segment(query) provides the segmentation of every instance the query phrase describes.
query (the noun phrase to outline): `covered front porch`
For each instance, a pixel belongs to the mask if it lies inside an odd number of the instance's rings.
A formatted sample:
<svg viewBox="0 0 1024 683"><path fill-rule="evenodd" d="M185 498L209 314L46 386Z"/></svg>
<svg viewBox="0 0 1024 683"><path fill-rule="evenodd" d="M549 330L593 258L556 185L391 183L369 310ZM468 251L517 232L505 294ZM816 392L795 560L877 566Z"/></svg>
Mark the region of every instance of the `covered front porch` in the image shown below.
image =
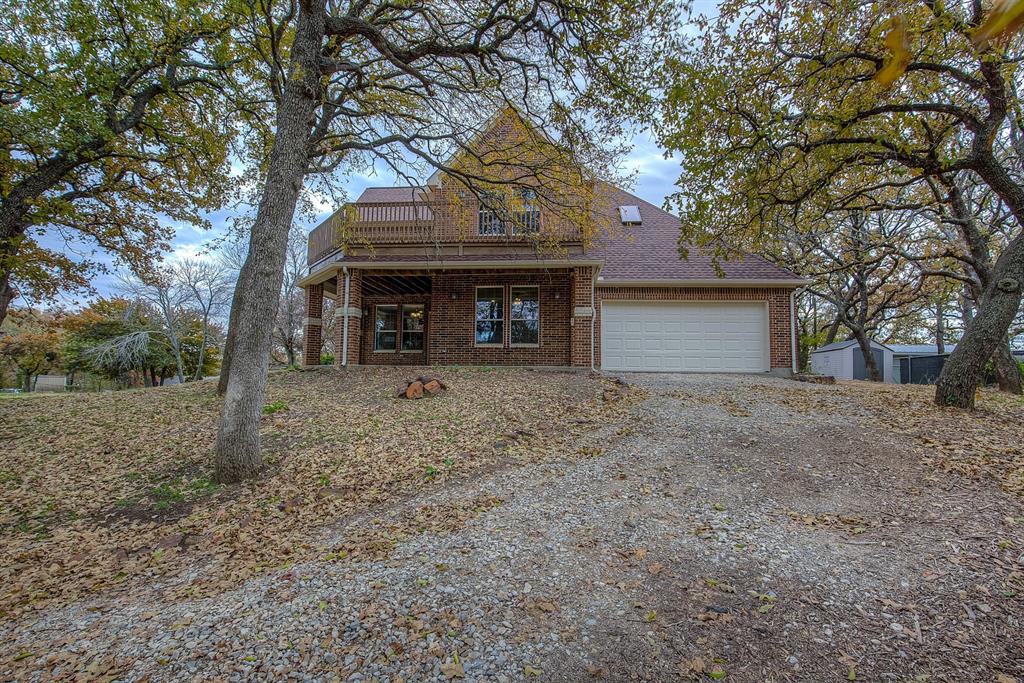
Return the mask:
<svg viewBox="0 0 1024 683"><path fill-rule="evenodd" d="M555 267L406 269L336 266L336 271L303 281L307 306L303 359L305 367L319 366L324 326L324 296L336 300L333 324L336 366L373 365L510 365L571 367L591 367L594 349L593 265L572 265L562 261Z"/></svg>

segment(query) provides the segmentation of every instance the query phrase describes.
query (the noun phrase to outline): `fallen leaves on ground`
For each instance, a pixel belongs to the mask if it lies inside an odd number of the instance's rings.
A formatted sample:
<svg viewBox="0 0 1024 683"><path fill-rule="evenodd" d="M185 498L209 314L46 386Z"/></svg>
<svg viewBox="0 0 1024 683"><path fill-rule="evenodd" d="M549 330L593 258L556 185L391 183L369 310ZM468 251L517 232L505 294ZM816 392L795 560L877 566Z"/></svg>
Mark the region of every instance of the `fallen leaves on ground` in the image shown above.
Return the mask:
<svg viewBox="0 0 1024 683"><path fill-rule="evenodd" d="M910 436L920 447L924 462L941 470L975 479L985 476L992 476L1004 490L1024 497L1024 399L990 389L979 391L974 411L939 406L934 403L934 386L881 384L858 381L841 381L834 385L789 385L781 383L766 384L750 390L751 401L767 401L804 415L839 415L862 418L866 424ZM722 392L706 394L678 391L671 395L687 404L714 405L735 416L742 416L758 408L754 402L739 406L733 394Z"/></svg>
<svg viewBox="0 0 1024 683"><path fill-rule="evenodd" d="M379 367L348 372L272 373L261 433L267 474L241 486L219 487L208 478L220 402L211 382L148 390L38 397L31 395L4 402L0 416L0 440L6 445L0 467L0 582L0 615L10 618L104 590L130 588L155 579L181 579L163 582L165 595L198 596L230 588L246 578L268 571L284 571L295 562L333 555L333 559L386 556L393 545L412 533L451 531L500 501L487 497L459 504L419 507L383 528L369 523L337 548L326 545L323 527L375 509L445 480L504 462L527 463L554 453L571 453L573 437L626 408L631 390L611 381L579 373L532 372L519 369L464 368L444 370L449 392L426 401L395 401L392 387L413 370Z"/></svg>
<svg viewBox="0 0 1024 683"><path fill-rule="evenodd" d="M912 385L882 385L867 383L843 382L842 386L878 424L892 431L909 435L921 446L925 462L939 469L975 479L985 476L992 476L1003 489L1024 497L1024 412L1024 399L989 389L978 392L976 411L937 406L933 401L935 387Z"/></svg>

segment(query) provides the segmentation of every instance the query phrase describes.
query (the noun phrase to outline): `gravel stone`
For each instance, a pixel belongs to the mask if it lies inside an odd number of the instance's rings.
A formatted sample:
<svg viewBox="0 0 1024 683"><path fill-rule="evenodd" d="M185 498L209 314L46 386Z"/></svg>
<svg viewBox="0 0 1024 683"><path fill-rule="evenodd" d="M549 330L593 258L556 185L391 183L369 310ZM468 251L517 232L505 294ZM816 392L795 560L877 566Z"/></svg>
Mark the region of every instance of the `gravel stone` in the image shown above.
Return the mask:
<svg viewBox="0 0 1024 683"><path fill-rule="evenodd" d="M566 454L552 462L509 465L467 480L451 481L375 514L384 522L404 511L488 494L504 501L453 532L413 534L382 561L301 563L290 568L291 581L272 571L221 594L179 602L162 599L160 579L147 591L115 603L99 596L36 615L35 621L0 626L5 652L37 652L28 680L63 678L65 662L93 657L109 664L119 681L252 680L446 681L441 665L460 657L467 681L518 682L535 669L545 681L675 680L686 661L721 662L729 681L844 679L850 666L840 661L841 652L855 658L857 680L912 680L923 672L938 680L991 680L1011 670L1011 635L1024 629L1024 606L998 593L1014 563L997 568L985 539L1007 539L1019 555L1021 525L1002 521L1023 517L1020 504L987 482L970 482L922 465L907 437L874 427L844 384L831 386L744 375L626 375L649 393L621 419L598 426L576 444L592 455ZM342 540L354 520L341 520L330 541ZM844 518L855 519L867 530L856 534ZM0 680L12 677L0 664Z"/></svg>

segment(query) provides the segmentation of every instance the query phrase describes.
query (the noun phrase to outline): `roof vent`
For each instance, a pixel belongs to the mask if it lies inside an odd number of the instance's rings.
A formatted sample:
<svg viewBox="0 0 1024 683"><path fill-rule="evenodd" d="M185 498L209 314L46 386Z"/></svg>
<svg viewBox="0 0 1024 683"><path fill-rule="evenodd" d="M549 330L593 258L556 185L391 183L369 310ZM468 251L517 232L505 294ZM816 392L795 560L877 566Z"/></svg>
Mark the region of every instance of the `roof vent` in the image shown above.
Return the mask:
<svg viewBox="0 0 1024 683"><path fill-rule="evenodd" d="M642 223L639 207L635 205L624 205L618 207L622 224L627 225L638 225Z"/></svg>

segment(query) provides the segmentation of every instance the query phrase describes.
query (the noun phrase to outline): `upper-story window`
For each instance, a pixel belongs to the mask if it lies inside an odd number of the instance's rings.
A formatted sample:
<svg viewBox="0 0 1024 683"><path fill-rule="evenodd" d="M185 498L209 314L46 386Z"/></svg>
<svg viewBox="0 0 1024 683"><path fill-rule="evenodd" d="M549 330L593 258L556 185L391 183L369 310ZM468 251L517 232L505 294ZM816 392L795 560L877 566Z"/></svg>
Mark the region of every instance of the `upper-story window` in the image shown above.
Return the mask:
<svg viewBox="0 0 1024 683"><path fill-rule="evenodd" d="M499 202L497 194L492 192L482 192L479 199L478 222L478 234L485 236L501 235L505 234L505 226L497 209Z"/></svg>
<svg viewBox="0 0 1024 683"><path fill-rule="evenodd" d="M498 193L490 192L481 192L478 213L478 234L484 236L533 233L540 230L540 211L535 190L527 188L516 188L514 192L512 206L503 211L501 207L502 199Z"/></svg>
<svg viewBox="0 0 1024 683"><path fill-rule="evenodd" d="M540 213L536 191L528 188L516 188L516 209L513 213L514 224L512 232L529 233L537 232L540 227Z"/></svg>

